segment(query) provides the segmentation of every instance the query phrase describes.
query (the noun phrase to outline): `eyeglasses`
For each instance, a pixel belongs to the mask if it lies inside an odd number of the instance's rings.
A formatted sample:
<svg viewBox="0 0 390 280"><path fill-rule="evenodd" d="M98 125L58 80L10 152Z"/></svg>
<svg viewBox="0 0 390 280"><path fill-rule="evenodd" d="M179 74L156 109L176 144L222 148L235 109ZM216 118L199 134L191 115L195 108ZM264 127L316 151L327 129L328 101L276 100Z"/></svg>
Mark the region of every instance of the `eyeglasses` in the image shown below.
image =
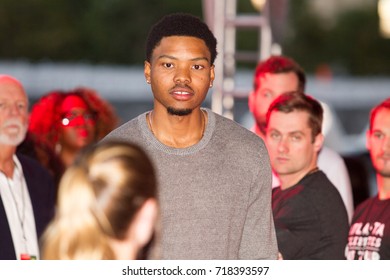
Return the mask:
<svg viewBox="0 0 390 280"><path fill-rule="evenodd" d="M80 113L74 112L65 113L61 120L61 124L64 126L71 126L78 125L84 123L90 123L94 124L96 122L97 114L94 112L88 112Z"/></svg>

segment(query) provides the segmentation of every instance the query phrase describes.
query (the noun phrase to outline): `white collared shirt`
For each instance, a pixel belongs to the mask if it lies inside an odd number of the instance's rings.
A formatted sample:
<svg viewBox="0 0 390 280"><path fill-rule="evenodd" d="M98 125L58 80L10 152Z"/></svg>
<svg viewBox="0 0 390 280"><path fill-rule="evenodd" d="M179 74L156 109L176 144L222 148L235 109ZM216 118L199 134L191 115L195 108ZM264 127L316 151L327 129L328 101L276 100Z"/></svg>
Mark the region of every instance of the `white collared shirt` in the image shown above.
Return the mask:
<svg viewBox="0 0 390 280"><path fill-rule="evenodd" d="M26 254L34 256L39 260L39 250L35 222L32 205L28 190L23 173L21 164L14 154L13 159L15 163L15 167L12 179L7 177L4 173L0 172L0 194L5 210L12 237L17 259L21 259L21 254Z"/></svg>

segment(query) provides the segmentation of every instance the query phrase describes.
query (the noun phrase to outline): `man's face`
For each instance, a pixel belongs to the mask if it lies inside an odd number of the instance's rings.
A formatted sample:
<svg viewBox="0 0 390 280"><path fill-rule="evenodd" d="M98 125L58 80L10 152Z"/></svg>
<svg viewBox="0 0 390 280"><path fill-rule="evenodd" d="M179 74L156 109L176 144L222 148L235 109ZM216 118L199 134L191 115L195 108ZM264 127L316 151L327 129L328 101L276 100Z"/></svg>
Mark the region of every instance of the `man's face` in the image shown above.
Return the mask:
<svg viewBox="0 0 390 280"><path fill-rule="evenodd" d="M252 113L256 123L264 135L265 134L266 116L268 109L270 105L276 98L285 93L294 92L299 89L299 81L297 75L292 72L288 73L281 73L275 74L267 73L263 75L259 76L255 82L256 88L250 93L248 101L249 105L249 108Z"/></svg>
<svg viewBox="0 0 390 280"><path fill-rule="evenodd" d="M367 131L367 147L370 153L371 159L374 167L377 173L384 177L390 177L390 110L385 108L381 108L376 114L373 122L371 131Z"/></svg>
<svg viewBox="0 0 390 280"><path fill-rule="evenodd" d="M214 79L214 66L210 65L210 53L206 45L203 40L194 37L182 36L172 36L163 38L158 46L154 49L150 63L145 61L144 73L146 80L150 81L152 90L154 95L154 105L156 110L159 107L165 107L170 114L179 115L185 115L190 113L195 108L200 107L206 96L211 84Z"/></svg>
<svg viewBox="0 0 390 280"><path fill-rule="evenodd" d="M293 112L287 113L276 111L272 111L269 121L266 133L266 142L270 157L272 168L279 176L286 175L292 175L301 178L309 171L316 166L317 153L321 148L323 139L322 134L317 135L313 142L312 131L308 124L309 116L308 112L294 110Z"/></svg>
<svg viewBox="0 0 390 280"><path fill-rule="evenodd" d="M23 88L16 82L10 79L3 78L0 81L0 144L15 146L19 145L24 139L26 134L28 123L28 100Z"/></svg>

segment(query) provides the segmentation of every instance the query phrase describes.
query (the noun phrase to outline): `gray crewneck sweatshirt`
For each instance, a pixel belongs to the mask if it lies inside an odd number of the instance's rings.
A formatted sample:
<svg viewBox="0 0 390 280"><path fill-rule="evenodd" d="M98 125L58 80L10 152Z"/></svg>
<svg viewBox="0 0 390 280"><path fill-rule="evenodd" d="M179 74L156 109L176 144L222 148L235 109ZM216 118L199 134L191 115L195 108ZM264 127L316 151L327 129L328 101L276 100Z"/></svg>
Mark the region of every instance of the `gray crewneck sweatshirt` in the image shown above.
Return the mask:
<svg viewBox="0 0 390 280"><path fill-rule="evenodd" d="M147 112L128 122L113 131L102 140L106 141L112 139L126 141L141 145L152 159L156 168L158 180L161 221L161 242L158 250L161 254L161 259L277 259L277 244L271 207L271 170L268 154L262 139L233 121L214 113L206 108L202 108L208 115L208 120L203 137L197 144L186 148L175 148L167 146L157 140L148 127L146 119Z"/></svg>

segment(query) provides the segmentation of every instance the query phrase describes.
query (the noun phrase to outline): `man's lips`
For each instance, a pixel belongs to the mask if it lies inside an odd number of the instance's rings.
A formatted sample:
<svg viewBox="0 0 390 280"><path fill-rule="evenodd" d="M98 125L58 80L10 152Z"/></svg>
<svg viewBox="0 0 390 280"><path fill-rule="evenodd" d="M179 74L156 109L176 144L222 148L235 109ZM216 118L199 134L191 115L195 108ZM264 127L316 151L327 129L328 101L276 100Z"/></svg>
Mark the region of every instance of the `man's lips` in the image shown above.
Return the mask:
<svg viewBox="0 0 390 280"><path fill-rule="evenodd" d="M286 157L280 157L280 156L276 158L277 161L281 163L284 163L290 160Z"/></svg>
<svg viewBox="0 0 390 280"><path fill-rule="evenodd" d="M20 130L20 126L16 125L7 125L4 129L11 133L16 133Z"/></svg>
<svg viewBox="0 0 390 280"><path fill-rule="evenodd" d="M173 96L176 100L185 101L190 99L194 94L192 90L186 87L176 87L170 91L171 96Z"/></svg>

